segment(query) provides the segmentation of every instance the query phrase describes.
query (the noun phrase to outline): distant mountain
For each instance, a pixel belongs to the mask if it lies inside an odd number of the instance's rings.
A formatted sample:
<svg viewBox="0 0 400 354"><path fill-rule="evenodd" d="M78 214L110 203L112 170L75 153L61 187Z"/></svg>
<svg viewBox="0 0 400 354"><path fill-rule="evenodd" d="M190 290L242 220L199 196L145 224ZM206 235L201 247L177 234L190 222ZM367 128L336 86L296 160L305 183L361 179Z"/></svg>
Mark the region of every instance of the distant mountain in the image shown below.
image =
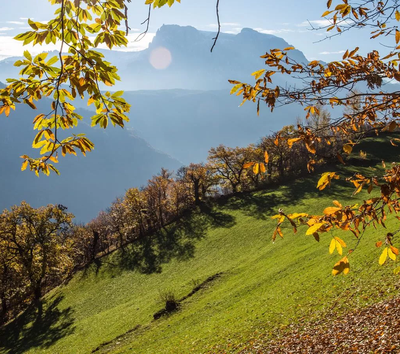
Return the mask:
<svg viewBox="0 0 400 354"><path fill-rule="evenodd" d="M165 90L155 91L141 91L125 92L124 98L132 104L130 116L131 120L127 125L133 128L135 132L156 148L167 153L185 163L205 161L210 148L223 144L230 146L245 146L251 143L256 143L261 137L281 129L284 125L295 124L297 117L303 114L303 108L295 105L281 107L272 113L267 106L261 105L260 117L257 116L256 107L253 103L247 103L238 108L242 100L238 97L229 95L229 89L216 91Z"/></svg>
<svg viewBox="0 0 400 354"><path fill-rule="evenodd" d="M137 53L127 53L123 55L133 57L129 62L122 56L113 61L119 68L122 79L121 87L126 90L133 90L144 89L148 90L177 88L186 89L214 90L229 87L228 79L234 79L246 82L252 80L251 73L265 66L264 60L259 57L270 49L289 47L288 43L281 38L272 35L262 34L251 29L243 29L238 35L221 33L213 52L209 52L213 42L214 32L199 31L191 26L183 27L175 25L164 25L157 32L148 49ZM171 63L166 69L160 70L155 69L150 62L151 55L159 48L167 48L171 54ZM293 50L290 55L299 62L307 62L305 56L299 50ZM277 74L276 82L282 84Z"/></svg>
<svg viewBox="0 0 400 354"><path fill-rule="evenodd" d="M78 157L72 156L60 157L59 169L61 177L53 173L48 177L41 175L39 179L32 173L28 171L20 172L22 160L18 157L23 154L30 154L34 156L35 151L30 148L34 135L31 122L36 113L26 106L21 105L7 118L1 115L0 124L1 137L0 142L0 179L1 183L0 194L0 211L24 200L36 207L50 203L66 205L76 216L77 220L85 222L96 216L98 212L108 207L115 198L124 194L125 190L131 187L139 187L146 184L148 179L159 172L162 167L175 170L181 166L180 162L154 149L144 140L134 135L131 130L110 127L106 130L90 128L88 124L82 122L75 133L86 133L95 144L95 150L84 157L78 153ZM49 108L40 103L38 111L44 112ZM71 134L71 131L65 131L64 134Z"/></svg>
<svg viewBox="0 0 400 354"><path fill-rule="evenodd" d="M176 25L164 25L157 32L148 49L138 52L132 52L102 51L108 60L118 67L122 82L117 84L116 89L133 90L185 89L198 90L215 90L229 87L228 79L235 79L246 82L253 80L251 73L264 67L264 61L259 57L270 49L288 47L289 45L286 41L273 35L263 34L251 29L246 28L236 35L232 34L221 33L212 54L210 50L215 32L200 31L190 26L184 27ZM155 69L149 60L158 48L165 48L171 53L171 63L166 69ZM12 66L17 58L9 58L0 62L0 81L4 81L8 77L17 76L19 69ZM289 54L299 62L308 62L301 51L294 50ZM285 84L276 74L276 83ZM166 59L165 52L161 52L161 61Z"/></svg>

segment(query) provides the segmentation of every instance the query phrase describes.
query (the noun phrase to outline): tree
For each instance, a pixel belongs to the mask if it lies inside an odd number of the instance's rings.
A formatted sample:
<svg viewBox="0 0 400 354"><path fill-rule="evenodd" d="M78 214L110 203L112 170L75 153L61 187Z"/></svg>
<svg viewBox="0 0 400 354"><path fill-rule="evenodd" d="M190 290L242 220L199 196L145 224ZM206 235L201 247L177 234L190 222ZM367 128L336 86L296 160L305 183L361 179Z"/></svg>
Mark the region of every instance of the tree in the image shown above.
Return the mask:
<svg viewBox="0 0 400 354"><path fill-rule="evenodd" d="M240 192L243 181L245 169L245 164L251 162L247 148L240 148L238 147L234 148L226 147L221 145L216 148L211 148L209 152L208 160L211 167L215 174L220 179L226 182L228 188L234 193Z"/></svg>
<svg viewBox="0 0 400 354"><path fill-rule="evenodd" d="M206 197L208 191L215 183L213 176L211 172L211 166L207 164L196 164L192 163L188 166L184 166L178 170L178 179L182 181L185 184L189 185L190 192L189 193L194 199L196 205L199 205Z"/></svg>
<svg viewBox="0 0 400 354"><path fill-rule="evenodd" d="M73 214L66 212L66 207L51 205L37 209L32 208L29 204L24 202L19 206L13 206L10 211L6 210L0 215L0 242L3 251L0 261L2 265L3 281L13 274L19 274L21 278L17 280L20 288L27 287L26 292L33 295L34 300L38 303L43 293L42 289L46 282L52 282L64 275L72 268L73 264L71 260L72 248L72 242L67 236L72 224Z"/></svg>
<svg viewBox="0 0 400 354"><path fill-rule="evenodd" d="M232 80L232 94L242 95L243 102L250 101L256 103L259 112L261 103L265 103L271 110L279 104L299 103L303 105L307 120L321 114L321 107L331 106L337 112L342 109L342 115L330 120L329 125L322 130L316 127L298 126L295 137L286 137L278 133L280 139L286 140L288 147L302 143L311 154L316 154L316 144L323 142L330 144L332 137L340 133L345 140L343 144L334 145L331 150L336 150L339 161L343 162L343 155L350 154L354 145L364 136L366 128L376 133L387 131L392 132L399 126L400 106L400 93L395 85L394 90L383 89L382 84L388 80L400 81L400 73L398 59L400 55L400 32L397 25L400 20L400 4L396 1L364 1L341 0L333 8L331 0L327 1L327 10L321 15L331 23L326 28L328 36L341 35L354 29L366 27L371 29L371 40L385 36L393 39L392 45L384 47L388 52L381 56L377 49L364 56L357 54L359 48L346 50L341 61L336 61L325 64L315 60L305 64L296 62L291 57L289 52L295 48L274 49L262 56L268 68L254 72L255 84L251 85ZM359 207L344 206L338 201L324 209L321 215L310 215L303 213L288 215L281 209L276 217L278 224L273 235L282 234L280 226L285 220L289 221L296 230L300 218L307 226L307 235L313 235L318 241L320 235L335 229L350 230L359 240L368 226L379 224L383 224L387 214L400 210L399 198L400 183L398 165L393 165L382 178L367 176L357 173L348 180L356 187L354 194L358 194L365 186L370 194L376 187L379 191L377 196L361 203ZM393 245L393 236L397 231L388 232L378 246L385 246L379 261L381 265L389 258L395 260L399 250ZM273 86L273 77L280 75L295 75L304 83L298 87L285 87ZM334 265L333 274L345 273L349 272L349 253ZM331 254L336 249L341 256L346 242L337 236L332 236L329 250ZM334 172L327 172L322 175L317 186L321 191L333 180L340 177ZM331 133L327 137L326 130L329 126Z"/></svg>

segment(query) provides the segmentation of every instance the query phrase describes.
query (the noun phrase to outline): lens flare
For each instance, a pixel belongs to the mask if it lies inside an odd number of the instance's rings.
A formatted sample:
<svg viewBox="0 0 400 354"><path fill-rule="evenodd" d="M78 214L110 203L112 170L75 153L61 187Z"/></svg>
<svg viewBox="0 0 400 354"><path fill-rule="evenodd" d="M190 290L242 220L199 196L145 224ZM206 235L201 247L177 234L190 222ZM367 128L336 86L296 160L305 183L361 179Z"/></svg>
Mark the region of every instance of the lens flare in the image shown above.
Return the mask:
<svg viewBox="0 0 400 354"><path fill-rule="evenodd" d="M151 52L149 60L151 65L157 70L161 70L165 69L170 65L172 61L172 57L171 53L167 48L163 47L157 47Z"/></svg>

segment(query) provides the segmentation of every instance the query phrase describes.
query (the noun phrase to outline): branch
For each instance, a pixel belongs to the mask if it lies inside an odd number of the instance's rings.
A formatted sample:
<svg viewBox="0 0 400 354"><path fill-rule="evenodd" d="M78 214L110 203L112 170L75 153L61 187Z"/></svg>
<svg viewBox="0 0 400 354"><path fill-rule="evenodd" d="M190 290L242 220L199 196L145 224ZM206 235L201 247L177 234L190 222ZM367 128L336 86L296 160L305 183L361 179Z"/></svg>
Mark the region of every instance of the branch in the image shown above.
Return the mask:
<svg viewBox="0 0 400 354"><path fill-rule="evenodd" d="M146 28L144 32L140 33L134 41L139 41L144 38L144 36L148 33L149 27L150 22L151 12L152 7L150 3L149 7L148 14L147 18L140 24L142 25L146 23L147 23Z"/></svg>
<svg viewBox="0 0 400 354"><path fill-rule="evenodd" d="M216 13L218 26L218 30L216 35L213 39L214 41L212 46L210 50L212 53L215 46L219 36L220 35L221 27L219 13L219 0L217 0L216 5Z"/></svg>

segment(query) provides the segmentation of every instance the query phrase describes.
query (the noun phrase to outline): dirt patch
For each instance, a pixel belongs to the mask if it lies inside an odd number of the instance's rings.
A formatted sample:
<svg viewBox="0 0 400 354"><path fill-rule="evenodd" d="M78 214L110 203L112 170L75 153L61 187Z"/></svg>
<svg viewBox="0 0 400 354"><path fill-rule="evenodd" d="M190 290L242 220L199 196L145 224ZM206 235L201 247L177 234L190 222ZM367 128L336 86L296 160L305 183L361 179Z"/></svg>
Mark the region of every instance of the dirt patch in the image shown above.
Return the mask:
<svg viewBox="0 0 400 354"><path fill-rule="evenodd" d="M122 334L118 336L112 340L105 342L104 342L101 344L90 353L95 353L100 351L105 347L111 344L112 344L120 339L121 339L127 335L136 331L142 326L138 325L131 329L129 330L123 334Z"/></svg>
<svg viewBox="0 0 400 354"><path fill-rule="evenodd" d="M193 290L188 294L180 299L176 301L172 304L167 301L166 304L165 308L162 309L158 311L153 315L153 320L157 320L163 316L166 315L170 314L178 310L180 306L180 302L181 303L195 294L199 291L203 289L210 283L221 276L223 274L220 272L209 277L204 281L200 284L193 288Z"/></svg>

